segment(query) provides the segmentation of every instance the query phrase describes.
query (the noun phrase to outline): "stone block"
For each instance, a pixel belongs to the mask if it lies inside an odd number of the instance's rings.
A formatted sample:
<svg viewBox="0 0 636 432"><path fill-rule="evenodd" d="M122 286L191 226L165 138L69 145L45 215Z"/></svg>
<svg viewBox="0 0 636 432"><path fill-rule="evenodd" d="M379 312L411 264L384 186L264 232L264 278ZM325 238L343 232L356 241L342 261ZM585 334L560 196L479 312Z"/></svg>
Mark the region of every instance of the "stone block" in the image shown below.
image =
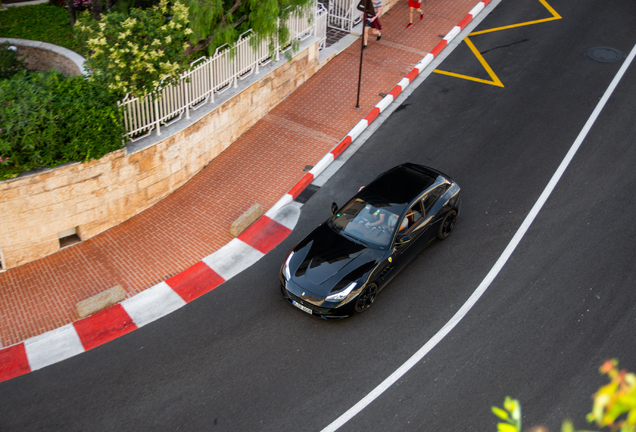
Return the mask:
<svg viewBox="0 0 636 432"><path fill-rule="evenodd" d="M170 166L170 173L173 174L180 170L181 168L181 161L179 160L177 161L171 165Z"/></svg>
<svg viewBox="0 0 636 432"><path fill-rule="evenodd" d="M235 221L231 225L230 230L230 234L235 237L239 235L249 227L253 223L260 218L263 214L263 210L261 205L257 203L244 213Z"/></svg>
<svg viewBox="0 0 636 432"><path fill-rule="evenodd" d="M3 216L3 221L7 221L16 219L20 218L22 214L28 210L33 209L33 207L31 206L29 198L26 197L8 200L3 201L0 196L0 212Z"/></svg>
<svg viewBox="0 0 636 432"><path fill-rule="evenodd" d="M151 185L146 188L147 192L147 195L150 200L157 201L166 196L170 193L169 186L170 182L169 179L164 179Z"/></svg>
<svg viewBox="0 0 636 432"><path fill-rule="evenodd" d="M147 195L146 190L141 190L126 196L126 200L125 204L126 208L131 209L135 209L143 206L143 205L147 200Z"/></svg>
<svg viewBox="0 0 636 432"><path fill-rule="evenodd" d="M138 162L139 166L139 170L140 174L142 174L161 164L161 158L157 157L155 161L155 156L154 152L148 150L155 150L154 146L149 149L139 153L142 155Z"/></svg>
<svg viewBox="0 0 636 432"><path fill-rule="evenodd" d="M119 176L122 181L124 181L135 178L137 175L138 171L138 167L134 164L129 164L127 165L123 165L119 170Z"/></svg>
<svg viewBox="0 0 636 432"><path fill-rule="evenodd" d="M272 77L268 75L269 76L267 76L258 82L259 87L262 89L270 86L272 81Z"/></svg>
<svg viewBox="0 0 636 432"><path fill-rule="evenodd" d="M11 232L23 232L24 238L36 238L43 220L47 220L47 217L51 217L51 212L42 212L29 215L23 213L21 218L11 221L8 225L8 229Z"/></svg>
<svg viewBox="0 0 636 432"><path fill-rule="evenodd" d="M148 175L143 176L138 176L137 189L145 189L165 179L170 176L170 174L165 167L157 167L157 169L151 172L147 173Z"/></svg>
<svg viewBox="0 0 636 432"><path fill-rule="evenodd" d="M127 163L127 157L126 159L122 153L120 157L114 158L110 161L110 167L112 171L118 170L124 165Z"/></svg>
<svg viewBox="0 0 636 432"><path fill-rule="evenodd" d="M58 202L65 201L65 199L59 199L55 191L51 191L49 192L45 192L33 195L27 195L30 208L33 209L37 209L47 207L54 204Z"/></svg>
<svg viewBox="0 0 636 432"><path fill-rule="evenodd" d="M126 293L120 284L105 291L80 302L76 306L76 311L79 318L84 318L108 307L120 302L126 298Z"/></svg>
<svg viewBox="0 0 636 432"><path fill-rule="evenodd" d="M63 175L61 174L44 180L44 187L46 191L50 191L62 187L67 186L73 183L75 179L73 175L69 174Z"/></svg>
<svg viewBox="0 0 636 432"><path fill-rule="evenodd" d="M7 269L13 268L44 257L58 251L59 249L59 241L55 235L55 238L49 238L36 244L30 243L30 245L22 248L3 248L3 252L5 263Z"/></svg>
<svg viewBox="0 0 636 432"><path fill-rule="evenodd" d="M109 229L118 224L118 221L114 218L113 218L107 222L104 222L100 220L97 221L93 220L89 223L79 226L79 230L81 230L82 234L82 239L85 240L89 239ZM119 221L120 223L124 221Z"/></svg>
<svg viewBox="0 0 636 432"><path fill-rule="evenodd" d="M184 169L180 169L172 174L170 178L170 190L175 190L184 185L190 178L186 170Z"/></svg>
<svg viewBox="0 0 636 432"><path fill-rule="evenodd" d="M95 178L98 178L111 170L110 163L101 163L101 160L93 160L82 165L81 168L78 172L73 175L75 184L76 183Z"/></svg>
<svg viewBox="0 0 636 432"><path fill-rule="evenodd" d="M71 201L76 201L80 199L84 199L90 196L93 196L95 191L101 189L99 179L99 175L91 178L74 182L67 186L60 187L50 192L51 195L54 195L54 202Z"/></svg>

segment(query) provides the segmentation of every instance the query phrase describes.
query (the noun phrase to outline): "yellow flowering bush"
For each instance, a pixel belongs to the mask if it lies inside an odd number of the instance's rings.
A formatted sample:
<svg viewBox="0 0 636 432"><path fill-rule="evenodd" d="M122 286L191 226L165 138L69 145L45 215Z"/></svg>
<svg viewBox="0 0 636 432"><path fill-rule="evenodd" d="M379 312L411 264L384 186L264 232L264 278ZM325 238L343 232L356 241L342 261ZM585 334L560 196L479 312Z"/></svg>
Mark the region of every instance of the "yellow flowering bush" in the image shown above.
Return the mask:
<svg viewBox="0 0 636 432"><path fill-rule="evenodd" d="M120 13L112 13L105 15L101 21L93 21L87 14L81 17L76 29L84 39L90 51L87 63L92 72L90 79L102 83L112 90L122 95L129 93L135 96L142 97L157 91L176 80L181 72L189 67L185 53L192 30L189 25L188 8L179 0L170 6L167 0L161 0L159 5L145 10L132 8L128 16Z"/></svg>
<svg viewBox="0 0 636 432"><path fill-rule="evenodd" d="M618 369L618 362L615 358L605 362L599 369L600 373L606 375L610 381L607 385L601 387L593 396L594 401L592 411L587 416L587 422L596 424L599 428L608 428L612 432L636 432L636 374ZM503 409L495 406L491 408L493 413L501 420L497 425L497 432L522 432L521 419L521 406L519 401L506 396ZM574 423L570 420L564 420L561 427L561 432L595 432L588 430L575 430ZM531 429L537 432L550 432L545 428L541 426Z"/></svg>

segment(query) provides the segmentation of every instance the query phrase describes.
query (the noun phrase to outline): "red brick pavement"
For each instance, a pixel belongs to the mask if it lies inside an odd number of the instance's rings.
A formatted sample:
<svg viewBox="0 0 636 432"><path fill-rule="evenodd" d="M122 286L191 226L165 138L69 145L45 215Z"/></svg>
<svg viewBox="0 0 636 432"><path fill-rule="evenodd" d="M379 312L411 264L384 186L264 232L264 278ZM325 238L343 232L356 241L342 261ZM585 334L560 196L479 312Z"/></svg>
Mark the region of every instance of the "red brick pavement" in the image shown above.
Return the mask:
<svg viewBox="0 0 636 432"><path fill-rule="evenodd" d="M314 165L328 152L381 100L380 93L387 93L477 4L477 0L429 0L424 7L424 20L414 20L414 26L408 29L408 4L402 0L382 17L383 31L381 42L370 37L364 59L360 109L355 109L360 43L355 43L336 57L240 138L188 183L150 209L100 235L47 257L0 274L0 347L5 347L77 320L75 313L76 303L115 285L120 285L132 296L185 270L230 241L229 227L233 221L257 201L266 211L301 179L306 165Z"/></svg>

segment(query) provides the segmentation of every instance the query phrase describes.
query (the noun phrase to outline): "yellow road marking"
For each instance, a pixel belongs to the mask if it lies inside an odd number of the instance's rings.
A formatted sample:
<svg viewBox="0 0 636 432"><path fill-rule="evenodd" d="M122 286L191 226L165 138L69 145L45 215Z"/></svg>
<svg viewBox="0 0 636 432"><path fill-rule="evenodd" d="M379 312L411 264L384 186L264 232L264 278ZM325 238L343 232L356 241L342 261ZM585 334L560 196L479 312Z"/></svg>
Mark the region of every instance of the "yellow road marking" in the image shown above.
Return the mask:
<svg viewBox="0 0 636 432"><path fill-rule="evenodd" d="M539 0L543 5L552 15L552 17L543 19L525 22L486 30L470 33L469 36L471 36L493 32L498 31L514 28L530 25L557 20L562 18L545 0Z"/></svg>
<svg viewBox="0 0 636 432"><path fill-rule="evenodd" d="M468 46L487 72L491 79L490 81L478 78L436 69L433 72L440 74L459 78L496 86L503 87L505 86L503 84L468 37L483 34L514 28L557 20L562 18L556 11L556 10L549 5L546 0L539 0L540 3L549 11L552 16L548 18L520 23L471 33L463 40Z"/></svg>
<svg viewBox="0 0 636 432"><path fill-rule="evenodd" d="M470 39L467 36L464 41L466 43L482 65L490 77L491 79L490 81L474 77L454 73L440 70L436 69L434 72L445 75L452 76L469 80L492 85L500 87L505 87L501 81L494 72L477 49Z"/></svg>

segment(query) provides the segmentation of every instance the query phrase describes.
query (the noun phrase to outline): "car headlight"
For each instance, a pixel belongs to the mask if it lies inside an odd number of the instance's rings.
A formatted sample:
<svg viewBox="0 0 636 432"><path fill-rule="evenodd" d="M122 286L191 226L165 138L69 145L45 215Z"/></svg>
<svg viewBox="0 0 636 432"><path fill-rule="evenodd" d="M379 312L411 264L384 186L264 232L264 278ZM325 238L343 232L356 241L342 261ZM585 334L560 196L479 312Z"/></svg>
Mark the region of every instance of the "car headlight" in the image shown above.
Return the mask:
<svg viewBox="0 0 636 432"><path fill-rule="evenodd" d="M333 294L326 297L325 301L340 301L346 298L356 286L358 282L352 282L343 290Z"/></svg>
<svg viewBox="0 0 636 432"><path fill-rule="evenodd" d="M287 258L284 264L283 269L283 273L285 280L289 281L291 278L291 274L289 266L291 259L295 252L291 252Z"/></svg>

